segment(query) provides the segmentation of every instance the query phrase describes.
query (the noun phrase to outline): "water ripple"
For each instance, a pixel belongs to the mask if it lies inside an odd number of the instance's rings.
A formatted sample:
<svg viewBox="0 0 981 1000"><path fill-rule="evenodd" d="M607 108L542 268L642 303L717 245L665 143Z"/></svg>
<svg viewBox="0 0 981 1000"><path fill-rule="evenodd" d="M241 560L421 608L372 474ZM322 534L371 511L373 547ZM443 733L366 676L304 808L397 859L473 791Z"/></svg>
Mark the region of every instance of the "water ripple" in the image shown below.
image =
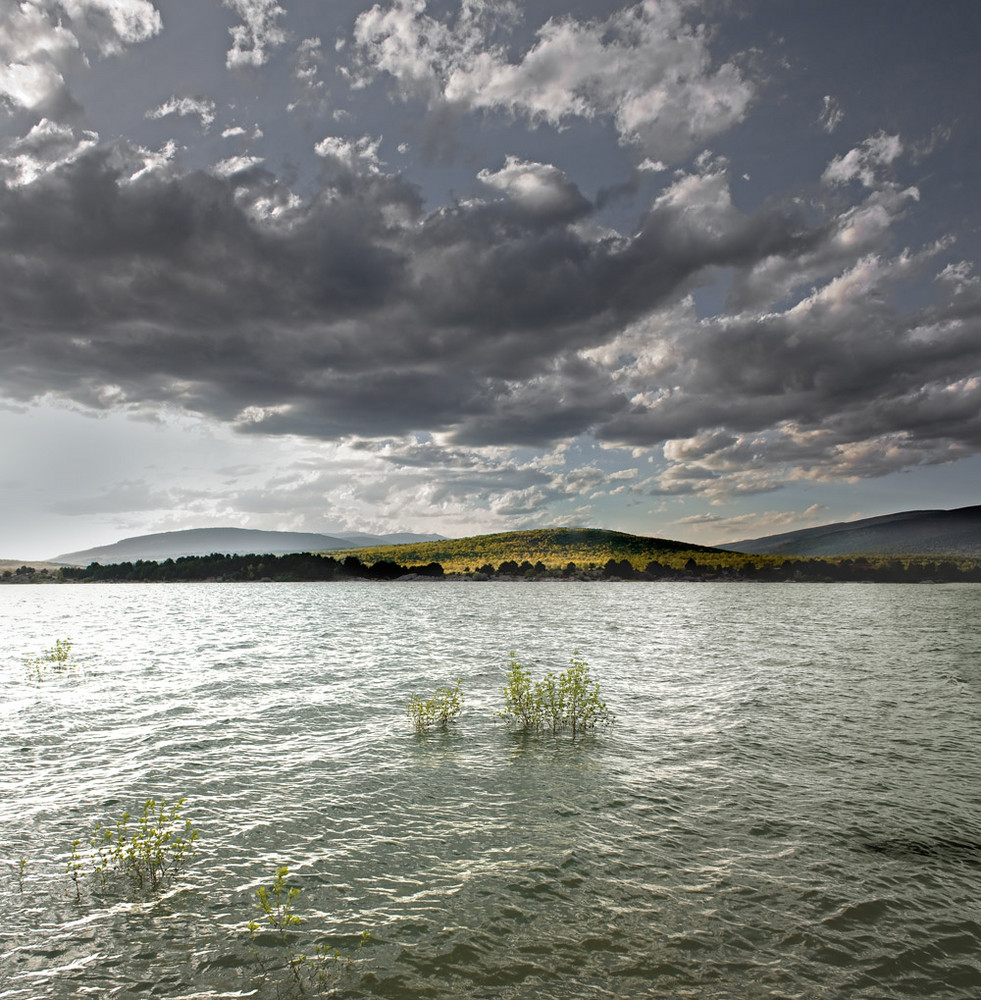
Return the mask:
<svg viewBox="0 0 981 1000"><path fill-rule="evenodd" d="M245 924L255 913L253 891L286 864L305 921L296 932L296 947L336 946L353 959L337 980L342 995L357 997L595 998L600 997L795 998L976 997L981 994L981 789L976 778L981 739L981 679L976 628L979 588L641 586L297 585L0 587L0 672L6 723L0 748L0 901L8 918L0 927L0 1000L151 995L167 998L277 997L289 983L281 971L264 977L250 952ZM85 879L78 901L66 873L72 842L150 796L185 802L202 836L193 866L158 898L125 882ZM581 740L517 737L495 718L510 648L533 670L561 668L576 647L585 655L619 719L613 729ZM460 678L468 701L461 722L448 733L414 734L403 713L406 698ZM29 683L21 661L71 634L83 671ZM258 945L270 968L284 960L272 934Z"/></svg>

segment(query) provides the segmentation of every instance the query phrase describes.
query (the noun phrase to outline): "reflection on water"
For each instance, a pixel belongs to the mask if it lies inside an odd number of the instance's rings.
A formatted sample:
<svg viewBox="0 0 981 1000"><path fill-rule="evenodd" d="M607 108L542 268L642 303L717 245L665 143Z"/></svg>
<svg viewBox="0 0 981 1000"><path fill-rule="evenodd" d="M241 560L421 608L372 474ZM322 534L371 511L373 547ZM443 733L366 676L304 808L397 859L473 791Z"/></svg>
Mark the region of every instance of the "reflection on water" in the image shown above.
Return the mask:
<svg viewBox="0 0 981 1000"><path fill-rule="evenodd" d="M972 998L981 995L981 848L981 690L977 687L979 587L625 584L428 584L406 585L338 584L0 587L0 664L5 723L0 748L0 904L0 1000L88 996L220 997L289 995L289 976L275 971L263 978L248 948L255 889L286 864L302 916L294 947L334 946L355 959L336 979L339 995L390 997ZM78 903L65 871L72 840L148 797L181 797L202 836L191 868L159 897L145 897L126 883L87 881ZM579 648L618 718L614 728L581 740L516 736L496 716L510 649L535 671L562 668ZM416 734L403 713L406 699L462 677L465 713L449 733ZM84 672L29 684L21 662L69 635ZM268 934L260 948L270 966L281 958Z"/></svg>

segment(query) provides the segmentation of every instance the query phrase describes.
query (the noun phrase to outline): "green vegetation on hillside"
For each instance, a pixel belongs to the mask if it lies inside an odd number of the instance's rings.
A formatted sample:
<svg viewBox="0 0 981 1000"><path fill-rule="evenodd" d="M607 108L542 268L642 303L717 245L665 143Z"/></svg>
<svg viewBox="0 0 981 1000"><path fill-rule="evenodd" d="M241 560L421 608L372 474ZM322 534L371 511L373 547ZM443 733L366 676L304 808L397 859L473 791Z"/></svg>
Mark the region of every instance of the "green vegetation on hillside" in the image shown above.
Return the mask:
<svg viewBox="0 0 981 1000"><path fill-rule="evenodd" d="M770 554L746 554L671 540L600 529L580 528L552 528L484 535L409 545L369 547L343 551L369 565L382 560L403 563L438 562L446 573L529 578L552 577L638 579L715 579L736 577L761 581L800 580L824 582L857 580L884 582L956 581L981 582L981 559L938 560L913 556L890 556L809 558Z"/></svg>
<svg viewBox="0 0 981 1000"><path fill-rule="evenodd" d="M981 560L965 558L939 560L929 556L887 555L821 558L739 553L676 541L600 529L554 528L476 536L462 539L339 550L333 554L301 553L277 556L260 554L191 556L161 561L143 560L106 565L92 563L86 567L61 567L56 574L36 573L29 566L0 573L0 583L248 581L296 581L393 580L401 577L439 579L445 575L483 579L672 580L749 580L765 582L981 582Z"/></svg>
<svg viewBox="0 0 981 1000"><path fill-rule="evenodd" d="M723 559L745 560L745 556L699 545L602 529L563 527L510 532L404 545L371 547L333 551L333 556L352 555L367 563L384 560L406 563L439 562L447 573L460 573L478 570L485 565L499 566L503 562L541 564L548 570L564 569L570 561L583 569L603 567L609 560L628 560L635 569L643 569L652 559L681 567L692 556L708 553Z"/></svg>

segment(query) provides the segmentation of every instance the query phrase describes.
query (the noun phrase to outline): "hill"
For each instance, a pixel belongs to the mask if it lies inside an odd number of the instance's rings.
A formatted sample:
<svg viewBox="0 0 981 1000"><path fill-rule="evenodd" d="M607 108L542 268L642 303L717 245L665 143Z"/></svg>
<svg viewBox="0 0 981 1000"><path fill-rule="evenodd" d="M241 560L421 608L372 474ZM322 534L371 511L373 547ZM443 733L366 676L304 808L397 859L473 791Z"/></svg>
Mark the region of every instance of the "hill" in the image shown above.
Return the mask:
<svg viewBox="0 0 981 1000"><path fill-rule="evenodd" d="M721 544L718 548L734 552L821 557L865 555L897 555L930 557L981 558L981 505L962 508L906 511L848 522L832 523L817 527Z"/></svg>
<svg viewBox="0 0 981 1000"><path fill-rule="evenodd" d="M384 536L357 534L351 537L326 535L318 533L269 531L225 527L219 528L191 529L129 537L112 544L56 556L48 562L64 565L87 565L93 561L104 564L141 560L156 561L214 554L283 554L326 550L342 550L358 545L388 543L399 541L428 540L438 536L413 535L409 533Z"/></svg>
<svg viewBox="0 0 981 1000"><path fill-rule="evenodd" d="M368 564L384 560L405 564L425 564L438 561L449 574L475 571L487 563L497 567L504 561L540 563L551 569L561 568L572 562L582 568L590 566L601 567L609 560L628 560L636 569L642 569L651 561L684 563L690 553L719 553L719 549L665 539L635 535L611 530L589 528L559 527L473 536L461 539L445 539L420 543L334 550L331 554L353 555Z"/></svg>

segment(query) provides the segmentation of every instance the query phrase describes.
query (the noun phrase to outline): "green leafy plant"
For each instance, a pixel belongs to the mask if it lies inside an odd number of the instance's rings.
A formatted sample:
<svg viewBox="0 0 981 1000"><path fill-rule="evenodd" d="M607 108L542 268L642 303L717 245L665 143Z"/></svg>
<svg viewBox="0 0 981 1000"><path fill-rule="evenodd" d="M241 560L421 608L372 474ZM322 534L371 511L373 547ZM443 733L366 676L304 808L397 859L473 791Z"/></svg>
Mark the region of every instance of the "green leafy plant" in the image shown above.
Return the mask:
<svg viewBox="0 0 981 1000"><path fill-rule="evenodd" d="M567 727L573 736L601 725L611 724L616 718L599 696L599 684L591 680L588 665L576 649L570 661L570 667L557 675L550 671L546 672L541 681L534 681L529 672L518 660L514 652L510 652L510 662L504 689L504 708L499 714L514 728L527 732L549 731L556 734Z"/></svg>
<svg viewBox="0 0 981 1000"><path fill-rule="evenodd" d="M181 798L173 805L151 799L145 800L142 812L131 824L132 815L125 811L115 824L96 826L91 838L94 871L104 884L112 872L124 873L141 887L156 891L167 881L182 871L195 850L194 845L199 836L190 819L183 817L181 812L185 799Z"/></svg>
<svg viewBox="0 0 981 1000"><path fill-rule="evenodd" d="M32 678L40 682L49 668L53 671L62 674L73 673L78 669L78 665L72 655L72 638L55 639L54 646L48 649L39 657L24 657L24 666Z"/></svg>
<svg viewBox="0 0 981 1000"><path fill-rule="evenodd" d="M449 722L460 713L464 700L460 690L462 681L458 679L453 687L438 687L432 697L426 700L412 695L407 704L407 714L418 732L437 726L446 728Z"/></svg>
<svg viewBox="0 0 981 1000"><path fill-rule="evenodd" d="M263 961L259 949L259 932L264 927L272 931L287 955L287 967L298 985L302 985L300 970L306 960L306 956L293 950L291 929L302 924L302 918L294 912L294 903L301 893L299 888L288 885L286 881L289 871L288 867L282 866L276 870L274 882L270 887L261 886L256 891L256 907L261 913L262 923L250 919L247 926L251 941L250 950L265 975L269 969Z"/></svg>
<svg viewBox="0 0 981 1000"><path fill-rule="evenodd" d="M537 688L529 673L517 659L516 654L513 650L510 655L510 664L504 689L505 707L500 714L514 727L528 731L534 731L541 728L543 719Z"/></svg>
<svg viewBox="0 0 981 1000"><path fill-rule="evenodd" d="M250 950L264 977L278 967L287 970L293 985L298 992L303 993L309 988L322 992L333 988L341 971L351 967L351 959L344 960L340 951L325 944L318 944L311 956L293 947L297 936L296 930L305 920L296 911L296 902L303 890L288 884L289 868L281 865L276 871L272 886L260 886L256 891L256 908L259 912L259 920L253 919L245 925L250 937ZM271 936L285 958L283 966L273 966L264 960L261 951L263 930ZM359 949L370 939L370 933L363 931Z"/></svg>
<svg viewBox="0 0 981 1000"><path fill-rule="evenodd" d="M599 696L599 684L590 680L588 665L575 650L570 660L570 667L559 676L559 685L562 692L562 722L571 729L573 736L582 731L592 729L599 725L607 725L615 721L615 717Z"/></svg>

